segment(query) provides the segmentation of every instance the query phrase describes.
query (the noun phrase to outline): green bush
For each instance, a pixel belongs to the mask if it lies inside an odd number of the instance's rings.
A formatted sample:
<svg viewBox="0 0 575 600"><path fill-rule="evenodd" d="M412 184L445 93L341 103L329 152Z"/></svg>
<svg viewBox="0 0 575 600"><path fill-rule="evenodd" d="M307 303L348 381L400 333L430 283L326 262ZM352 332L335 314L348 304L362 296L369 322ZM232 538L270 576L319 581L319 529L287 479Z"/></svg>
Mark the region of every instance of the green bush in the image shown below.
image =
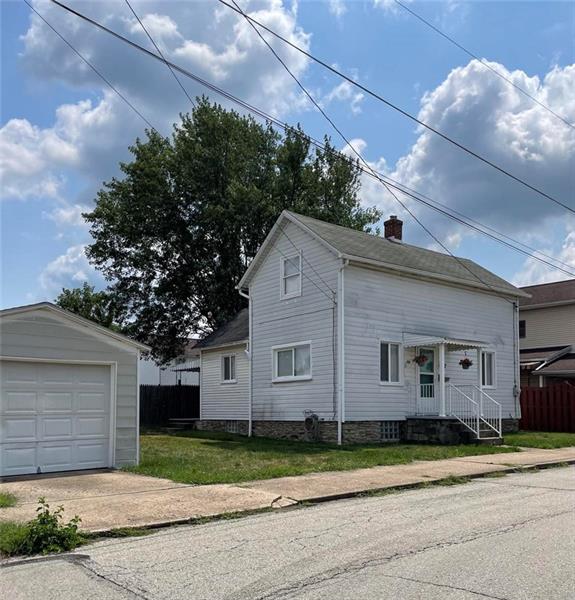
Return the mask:
<svg viewBox="0 0 575 600"><path fill-rule="evenodd" d="M83 543L85 536L77 531L81 520L77 515L66 523L62 523L64 507L60 506L52 512L49 505L44 498L39 498L39 504L36 517L24 524L12 523L6 523L6 527L0 531L0 552L6 555L22 555L45 554L69 551Z"/></svg>

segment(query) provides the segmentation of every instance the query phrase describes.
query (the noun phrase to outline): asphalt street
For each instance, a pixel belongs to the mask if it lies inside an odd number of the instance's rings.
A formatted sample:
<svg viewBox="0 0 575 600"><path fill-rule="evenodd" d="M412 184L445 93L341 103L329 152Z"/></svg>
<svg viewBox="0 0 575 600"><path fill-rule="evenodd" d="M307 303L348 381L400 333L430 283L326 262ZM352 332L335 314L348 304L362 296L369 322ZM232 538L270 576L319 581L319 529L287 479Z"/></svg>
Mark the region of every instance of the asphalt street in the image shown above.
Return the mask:
<svg viewBox="0 0 575 600"><path fill-rule="evenodd" d="M124 599L203 599L207 600L304 599L443 600L489 598L500 600L574 600L575 592L575 467L560 468L481 479L462 485L427 488L290 509L232 520L166 529L145 537L105 540L80 549L76 560L57 559L0 567L0 597L13 600Z"/></svg>

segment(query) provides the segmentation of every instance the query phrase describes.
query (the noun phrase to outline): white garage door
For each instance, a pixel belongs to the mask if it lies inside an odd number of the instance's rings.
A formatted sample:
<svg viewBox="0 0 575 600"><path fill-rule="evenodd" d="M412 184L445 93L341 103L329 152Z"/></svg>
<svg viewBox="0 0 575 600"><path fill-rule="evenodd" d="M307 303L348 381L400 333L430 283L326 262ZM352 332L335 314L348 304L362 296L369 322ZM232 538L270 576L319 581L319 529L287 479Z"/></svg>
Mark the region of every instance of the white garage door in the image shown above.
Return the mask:
<svg viewBox="0 0 575 600"><path fill-rule="evenodd" d="M10 475L108 467L110 463L109 455L110 443L110 366L26 362L22 361L0 361L0 475Z"/></svg>

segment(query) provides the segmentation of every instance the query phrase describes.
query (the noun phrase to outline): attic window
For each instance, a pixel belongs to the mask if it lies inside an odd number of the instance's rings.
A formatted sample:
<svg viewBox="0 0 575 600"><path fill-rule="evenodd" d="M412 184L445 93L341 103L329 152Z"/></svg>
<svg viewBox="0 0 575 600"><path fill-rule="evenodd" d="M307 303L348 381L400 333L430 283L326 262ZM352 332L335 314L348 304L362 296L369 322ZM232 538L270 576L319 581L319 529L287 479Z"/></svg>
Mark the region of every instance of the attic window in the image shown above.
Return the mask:
<svg viewBox="0 0 575 600"><path fill-rule="evenodd" d="M282 257L281 262L281 298L285 299L300 296L301 294L301 278L302 274L301 267L301 252L299 254L287 257Z"/></svg>

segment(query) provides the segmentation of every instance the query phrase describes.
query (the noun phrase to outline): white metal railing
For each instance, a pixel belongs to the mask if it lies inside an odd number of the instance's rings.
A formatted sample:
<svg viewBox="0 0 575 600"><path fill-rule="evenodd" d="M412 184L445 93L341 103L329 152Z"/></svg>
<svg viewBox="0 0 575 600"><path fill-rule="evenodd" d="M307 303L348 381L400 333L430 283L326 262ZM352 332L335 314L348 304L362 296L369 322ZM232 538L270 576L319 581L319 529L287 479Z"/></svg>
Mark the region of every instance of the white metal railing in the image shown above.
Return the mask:
<svg viewBox="0 0 575 600"><path fill-rule="evenodd" d="M433 414L437 414L438 409L437 400L435 397L434 383L429 383L425 384L419 384L419 393L418 398L417 413L426 415Z"/></svg>
<svg viewBox="0 0 575 600"><path fill-rule="evenodd" d="M449 415L454 417L462 423L475 434L478 439L480 435L480 424L479 407L471 395L467 393L461 388L449 383L446 387L447 394L446 403L447 411Z"/></svg>
<svg viewBox="0 0 575 600"><path fill-rule="evenodd" d="M496 401L480 387L475 385L458 385L448 384L447 410L450 415L458 419L476 434L477 438L493 437L493 431L500 438L502 434L502 405ZM486 433L489 435L481 435Z"/></svg>

